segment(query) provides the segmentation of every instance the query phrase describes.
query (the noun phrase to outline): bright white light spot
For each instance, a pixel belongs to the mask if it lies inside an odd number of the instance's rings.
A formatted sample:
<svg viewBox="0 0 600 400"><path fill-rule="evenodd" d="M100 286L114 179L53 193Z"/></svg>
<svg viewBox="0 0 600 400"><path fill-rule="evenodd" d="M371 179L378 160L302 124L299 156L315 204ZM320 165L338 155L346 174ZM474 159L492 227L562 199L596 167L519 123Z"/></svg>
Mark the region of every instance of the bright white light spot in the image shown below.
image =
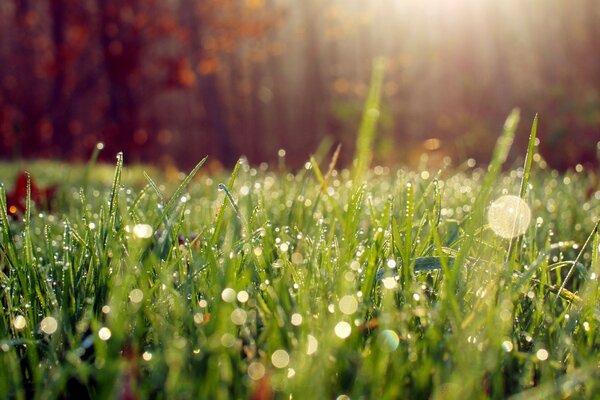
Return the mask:
<svg viewBox="0 0 600 400"><path fill-rule="evenodd" d="M350 268L355 271L359 270L360 268L360 263L358 261L354 260L350 263Z"/></svg>
<svg viewBox="0 0 600 400"><path fill-rule="evenodd" d="M251 379L256 381L261 379L264 377L266 370L263 364L259 362L252 362L248 367L248 374Z"/></svg>
<svg viewBox="0 0 600 400"><path fill-rule="evenodd" d="M237 293L237 299L240 303L244 303L248 301L249 299L249 294L245 290L243 290Z"/></svg>
<svg viewBox="0 0 600 400"><path fill-rule="evenodd" d="M131 290L131 291L129 294L129 298L132 303L139 303L143 300L144 294L142 290L136 288L136 289Z"/></svg>
<svg viewBox="0 0 600 400"><path fill-rule="evenodd" d="M262 256L263 252L263 249L259 247L258 247L254 249L254 252L253 250L255 256L258 257Z"/></svg>
<svg viewBox="0 0 600 400"><path fill-rule="evenodd" d="M97 143L96 147L99 151L100 150L104 149L104 143L100 142L98 143Z"/></svg>
<svg viewBox="0 0 600 400"><path fill-rule="evenodd" d="M348 295L342 297L339 301L339 308L343 314L350 315L356 312L358 308L358 303L354 296Z"/></svg>
<svg viewBox="0 0 600 400"><path fill-rule="evenodd" d="M13 324L14 328L18 330L20 330L24 329L27 323L25 317L21 316L23 315L19 315L14 319Z"/></svg>
<svg viewBox="0 0 600 400"><path fill-rule="evenodd" d="M283 252L287 252L289 248L289 245L286 243L282 243L280 246L280 250Z"/></svg>
<svg viewBox="0 0 600 400"><path fill-rule="evenodd" d="M101 311L105 314L109 314L111 310L110 307L111 306L105 305L101 308Z"/></svg>
<svg viewBox="0 0 600 400"><path fill-rule="evenodd" d="M390 352L394 351L398 348L400 340L398 335L395 331L391 330L383 330L379 336L379 342L383 351Z"/></svg>
<svg viewBox="0 0 600 400"><path fill-rule="evenodd" d="M501 346L504 351L507 352L512 352L512 351L514 347L513 343L511 341L505 340L507 341L503 341Z"/></svg>
<svg viewBox="0 0 600 400"><path fill-rule="evenodd" d="M291 317L291 321L292 325L296 326L300 326L302 324L303 318L299 313L293 313Z"/></svg>
<svg viewBox="0 0 600 400"><path fill-rule="evenodd" d="M393 259L389 259L387 262L387 267L391 269L394 269L396 266L397 265L395 260Z"/></svg>
<svg viewBox="0 0 600 400"><path fill-rule="evenodd" d="M296 373L294 369L292 368L288 368L288 371L287 378L290 378L294 377Z"/></svg>
<svg viewBox="0 0 600 400"><path fill-rule="evenodd" d="M56 332L57 328L58 328L58 324L56 319L50 316L43 318L40 324L40 329L46 334L50 335Z"/></svg>
<svg viewBox="0 0 600 400"><path fill-rule="evenodd" d="M382 282L385 288L390 290L395 288L397 287L397 283L394 277L387 277L383 279Z"/></svg>
<svg viewBox="0 0 600 400"><path fill-rule="evenodd" d="M585 331L588 332L590 330L590 326L589 322L585 321L584 323L583 321L583 326Z"/></svg>
<svg viewBox="0 0 600 400"><path fill-rule="evenodd" d="M98 336L101 340L105 341L109 340L112 334L109 328L105 327L101 327L98 332Z"/></svg>
<svg viewBox="0 0 600 400"><path fill-rule="evenodd" d="M134 236L138 238L143 239L149 238L152 236L153 230L151 226L147 224L138 224L134 226L133 231Z"/></svg>
<svg viewBox="0 0 600 400"><path fill-rule="evenodd" d="M524 234L527 230L531 221L531 212L529 207L526 202L517 196L510 195L506 195L499 198L491 204L488 213L488 220L491 228L497 235L507 239L513 238Z"/></svg>
<svg viewBox="0 0 600 400"><path fill-rule="evenodd" d="M334 330L336 335L337 336L342 339L345 339L350 336L352 330L351 326L348 322L342 321L338 323L337 323Z"/></svg>
<svg viewBox="0 0 600 400"><path fill-rule="evenodd" d="M221 296L222 300L226 302L231 303L235 301L236 297L236 293L234 289L230 288L226 288L222 291Z"/></svg>
<svg viewBox="0 0 600 400"><path fill-rule="evenodd" d="M146 361L150 361L151 360L153 356L151 352L146 351L142 354L142 358Z"/></svg>
<svg viewBox="0 0 600 400"><path fill-rule="evenodd" d="M309 355L311 355L315 353L318 349L318 343L317 339L313 336L312 335L308 335L307 344L307 350L306 354Z"/></svg>
<svg viewBox="0 0 600 400"><path fill-rule="evenodd" d="M540 361L544 361L548 359L549 355L548 351L545 349L541 349L536 352L536 356Z"/></svg>
<svg viewBox="0 0 600 400"><path fill-rule="evenodd" d="M284 368L288 366L290 359L289 355L285 350L281 349L279 349L274 352L271 357L271 361L273 365L277 368Z"/></svg>

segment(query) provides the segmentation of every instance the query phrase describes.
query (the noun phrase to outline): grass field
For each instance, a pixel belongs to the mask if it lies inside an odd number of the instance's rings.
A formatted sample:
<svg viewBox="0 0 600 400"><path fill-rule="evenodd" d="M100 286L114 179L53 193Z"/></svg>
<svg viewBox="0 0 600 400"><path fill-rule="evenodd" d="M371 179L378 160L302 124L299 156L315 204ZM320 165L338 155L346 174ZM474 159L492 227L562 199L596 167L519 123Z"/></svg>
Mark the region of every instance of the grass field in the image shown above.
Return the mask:
<svg viewBox="0 0 600 400"><path fill-rule="evenodd" d="M194 170L185 178L167 179L154 169L123 167L121 157L115 167L93 165L76 167L55 163L35 163L27 167L38 182L61 183L50 212L30 204L22 216L9 216L2 188L0 250L0 398L68 398L343 399L590 398L600 397L599 233L600 195L597 171L581 170L559 173L548 168L536 152L533 136L524 166L502 169L518 119L514 113L507 121L489 168L468 163L439 170L367 169L364 154L353 169L328 169L329 160L317 154L300 172L286 172L284 158L278 168L254 168L241 160L232 173L211 175ZM524 199L531 214L530 223L494 201L507 193ZM5 163L0 178L8 187L19 166ZM515 229L525 233L509 239Z"/></svg>

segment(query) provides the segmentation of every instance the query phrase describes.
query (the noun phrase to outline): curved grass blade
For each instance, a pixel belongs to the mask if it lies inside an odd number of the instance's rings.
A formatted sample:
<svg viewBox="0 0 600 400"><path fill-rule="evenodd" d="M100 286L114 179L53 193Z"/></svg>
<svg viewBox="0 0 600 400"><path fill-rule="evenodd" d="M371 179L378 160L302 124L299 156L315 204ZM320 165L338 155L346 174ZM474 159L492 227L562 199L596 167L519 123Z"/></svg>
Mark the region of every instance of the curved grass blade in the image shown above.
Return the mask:
<svg viewBox="0 0 600 400"><path fill-rule="evenodd" d="M159 216L156 219L153 225L154 232L158 229L164 218L168 215L178 199L180 198L183 191L187 186L191 180L202 166L203 166L207 159L205 156L184 179L179 186L166 205Z"/></svg>

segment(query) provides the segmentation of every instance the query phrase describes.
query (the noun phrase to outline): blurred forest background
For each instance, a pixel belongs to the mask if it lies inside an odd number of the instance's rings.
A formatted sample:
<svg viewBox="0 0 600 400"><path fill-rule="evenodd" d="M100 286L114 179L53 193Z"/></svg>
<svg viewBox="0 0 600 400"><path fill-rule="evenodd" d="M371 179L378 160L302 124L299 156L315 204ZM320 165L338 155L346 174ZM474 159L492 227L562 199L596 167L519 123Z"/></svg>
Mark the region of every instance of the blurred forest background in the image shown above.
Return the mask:
<svg viewBox="0 0 600 400"><path fill-rule="evenodd" d="M44 157L71 160L86 160L97 142L105 142L104 156L112 161L115 153L123 149L128 160L187 168L206 154L228 166L242 153L252 162L273 161L279 148L285 148L289 165L301 165L326 135L343 145L342 156L346 164L351 158L374 57L385 56L387 64L376 150L379 163L413 165L424 151L434 159L449 155L460 160L470 157L486 161L506 116L514 106L522 109L521 149L535 112L540 112L541 152L553 167L563 168L580 163L597 163L596 150L600 135L600 7L597 0L67 0L1 0L0 5L0 156L5 159Z"/></svg>

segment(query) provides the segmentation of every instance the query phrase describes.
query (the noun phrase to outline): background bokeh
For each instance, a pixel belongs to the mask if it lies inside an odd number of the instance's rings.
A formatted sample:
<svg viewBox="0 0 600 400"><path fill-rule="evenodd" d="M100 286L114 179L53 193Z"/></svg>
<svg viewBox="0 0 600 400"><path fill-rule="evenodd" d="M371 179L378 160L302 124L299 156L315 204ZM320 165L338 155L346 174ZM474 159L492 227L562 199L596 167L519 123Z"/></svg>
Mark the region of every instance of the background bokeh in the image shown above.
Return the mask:
<svg viewBox="0 0 600 400"><path fill-rule="evenodd" d="M513 107L521 107L523 119L519 133L521 150L535 112L540 113L541 152L552 166L563 169L576 164L597 164L597 145L600 137L600 9L597 0L301 0L1 0L0 5L0 156L5 159L43 157L70 160L86 160L97 142L105 142L103 156L112 161L116 151L124 150L127 160L188 168L206 154L228 166L243 153L252 163L276 160L278 148L286 148L288 165L300 166L326 136L342 144L341 161L347 163L351 158L374 57L386 56L387 64L376 150L377 161L391 165L416 163L424 151L434 160L449 156L459 160L470 158L486 161L505 118Z"/></svg>

